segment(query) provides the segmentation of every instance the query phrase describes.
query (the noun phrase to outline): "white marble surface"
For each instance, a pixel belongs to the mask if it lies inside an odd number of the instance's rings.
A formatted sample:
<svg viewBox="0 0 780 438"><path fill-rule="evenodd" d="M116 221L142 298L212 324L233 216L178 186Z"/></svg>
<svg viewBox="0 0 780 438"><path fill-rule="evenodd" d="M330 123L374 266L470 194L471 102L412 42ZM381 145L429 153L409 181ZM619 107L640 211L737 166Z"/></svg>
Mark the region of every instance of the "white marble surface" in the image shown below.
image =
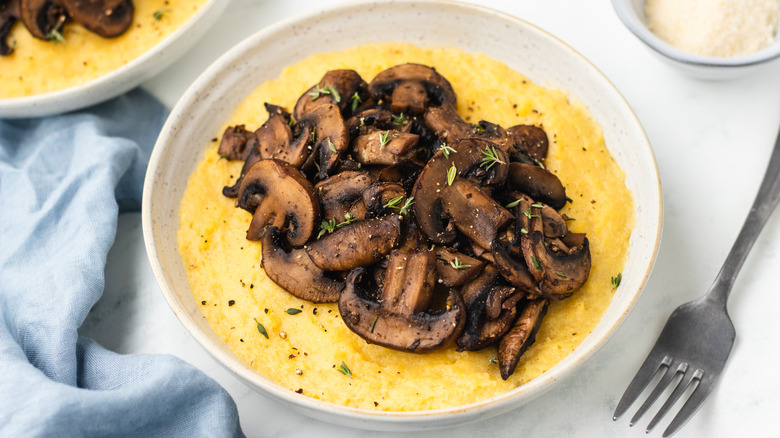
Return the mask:
<svg viewBox="0 0 780 438"><path fill-rule="evenodd" d="M613 338L578 371L550 391L522 409L456 429L421 432L406 436L447 437L465 436L600 437L641 437L648 419L629 429L627 417L613 423L611 416L620 395L646 355L670 312L679 304L703 294L716 275L752 203L780 124L780 62L741 79L724 82L706 82L685 78L662 63L621 25L607 0L508 0L477 2L518 16L552 33L587 57L614 83L635 110L655 150L664 190L665 221L662 243L653 274L633 312ZM363 436L366 432L311 420L256 394L225 371L188 335L167 306L153 276L144 250L139 213L121 216L117 240L108 258L106 291L80 331L119 353L170 353L192 363L222 384L237 402L244 431L251 437L321 436L341 438ZM779 357L780 332L775 325L780 297L775 275L780 267L780 213L768 222L737 280L729 309L738 334L734 349L717 388L700 411L676 437L767 436L780 405L780 377L775 371ZM333 1L285 1L233 0L222 18L190 54L145 86L171 107L192 80L226 49L266 25ZM649 436L661 436L661 427Z"/></svg>

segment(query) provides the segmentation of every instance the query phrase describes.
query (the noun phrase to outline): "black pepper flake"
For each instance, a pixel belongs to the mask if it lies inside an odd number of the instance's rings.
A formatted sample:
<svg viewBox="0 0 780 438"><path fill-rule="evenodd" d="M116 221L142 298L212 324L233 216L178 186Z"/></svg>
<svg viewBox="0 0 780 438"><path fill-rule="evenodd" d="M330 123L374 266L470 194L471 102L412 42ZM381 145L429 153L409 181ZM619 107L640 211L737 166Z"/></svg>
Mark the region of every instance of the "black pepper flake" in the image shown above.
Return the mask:
<svg viewBox="0 0 780 438"><path fill-rule="evenodd" d="M208 303L206 302L208 301L205 300L201 301L202 306L203 305L205 305Z"/></svg>
<svg viewBox="0 0 780 438"><path fill-rule="evenodd" d="M244 342L243 338L240 338L240 342L244 343L242 342Z"/></svg>
<svg viewBox="0 0 780 438"><path fill-rule="evenodd" d="M317 315L317 309L315 306L313 309L313 315Z"/></svg>
<svg viewBox="0 0 780 438"><path fill-rule="evenodd" d="M254 287L254 285L252 284L250 284L250 289L253 289Z"/></svg>
<svg viewBox="0 0 780 438"><path fill-rule="evenodd" d="M308 353L306 352L303 353L304 356L308 356Z"/></svg>
<svg viewBox="0 0 780 438"><path fill-rule="evenodd" d="M266 308L264 309L264 313L268 314L269 310L270 309Z"/></svg>
<svg viewBox="0 0 780 438"><path fill-rule="evenodd" d="M374 401L373 403L375 407L378 407L378 402Z"/></svg>
<svg viewBox="0 0 780 438"><path fill-rule="evenodd" d="M213 142L217 142L218 140L219 139L215 137L214 139L213 137L211 141Z"/></svg>
<svg viewBox="0 0 780 438"><path fill-rule="evenodd" d="M291 354L288 356L288 359L294 359L296 356L297 355Z"/></svg>
<svg viewBox="0 0 780 438"><path fill-rule="evenodd" d="M301 394L303 393L303 388L299 388L299 389L295 391L296 393Z"/></svg>
<svg viewBox="0 0 780 438"><path fill-rule="evenodd" d="M229 306L231 306L235 305L235 300L229 300L228 303Z"/></svg>

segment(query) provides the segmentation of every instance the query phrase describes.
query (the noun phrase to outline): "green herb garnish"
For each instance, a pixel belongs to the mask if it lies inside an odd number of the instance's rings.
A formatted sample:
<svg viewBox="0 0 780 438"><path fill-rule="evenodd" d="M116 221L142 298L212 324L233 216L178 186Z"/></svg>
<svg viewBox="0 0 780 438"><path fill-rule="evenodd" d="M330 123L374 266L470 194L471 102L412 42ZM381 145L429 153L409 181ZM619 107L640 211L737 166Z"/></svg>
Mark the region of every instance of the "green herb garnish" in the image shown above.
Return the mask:
<svg viewBox="0 0 780 438"><path fill-rule="evenodd" d="M355 217L351 213L347 212L344 216L345 220L337 224L335 218L325 221L324 219L321 223L319 232L317 238L318 239L325 235L333 232L337 229L350 224L359 220L359 218Z"/></svg>
<svg viewBox="0 0 780 438"><path fill-rule="evenodd" d="M448 171L447 176L447 182L450 187L453 183L457 175L457 169L454 163L452 165Z"/></svg>
<svg viewBox="0 0 780 438"><path fill-rule="evenodd" d="M286 311L287 314L291 315L295 315L301 313L302 311L301 309L293 308L288 308Z"/></svg>
<svg viewBox="0 0 780 438"><path fill-rule="evenodd" d="M455 269L462 269L471 267L473 265L463 264L461 263L457 257L455 257L455 259L449 262L450 266Z"/></svg>
<svg viewBox="0 0 780 438"><path fill-rule="evenodd" d="M338 151L333 143L329 137L327 140L328 146L330 151L335 154L339 152Z"/></svg>
<svg viewBox="0 0 780 438"><path fill-rule="evenodd" d="M350 99L351 99L351 109L353 112L356 111L357 107L363 102L357 92L355 92ZM361 121L362 123L362 118Z"/></svg>
<svg viewBox="0 0 780 438"><path fill-rule="evenodd" d="M259 333L263 335L266 339L269 339L269 336L267 331L264 326L255 319L257 326L256 326Z"/></svg>
<svg viewBox="0 0 780 438"><path fill-rule="evenodd" d="M516 207L522 200L523 199L517 199L517 200L510 203L506 205L507 210L508 209Z"/></svg>
<svg viewBox="0 0 780 438"><path fill-rule="evenodd" d="M170 8L165 8L163 9L158 9L153 12L153 16L156 21L160 21L166 13L172 12Z"/></svg>
<svg viewBox="0 0 780 438"><path fill-rule="evenodd" d="M384 133L379 132L380 148L383 147L390 142L389 135L389 131L385 131Z"/></svg>
<svg viewBox="0 0 780 438"><path fill-rule="evenodd" d="M403 216L408 214L410 209L413 204L413 197L407 198L404 204L402 206L400 202L404 199L404 195L390 199L384 206L384 208L389 208L398 209L400 214Z"/></svg>
<svg viewBox="0 0 780 438"><path fill-rule="evenodd" d="M524 210L523 213L526 217L530 219L536 217L540 217L540 215L538 215L532 214L530 209L526 209L528 210Z"/></svg>
<svg viewBox="0 0 780 438"><path fill-rule="evenodd" d="M449 158L449 154L452 153L457 153L457 151L453 148L444 143L440 148L440 149L443 153L445 157L445 158Z"/></svg>
<svg viewBox="0 0 780 438"><path fill-rule="evenodd" d="M536 257L532 255L531 258L532 263L537 270L542 270L542 267L540 262L537 257Z"/></svg>
<svg viewBox="0 0 780 438"><path fill-rule="evenodd" d="M559 277L566 278L567 276L564 272L560 271L555 271L555 274L559 276Z"/></svg>
<svg viewBox="0 0 780 438"><path fill-rule="evenodd" d="M61 32L65 19L65 16L61 16L58 22L50 32L46 34L47 40L55 42L53 43L57 44L61 43L65 45L66 41Z"/></svg>
<svg viewBox="0 0 780 438"><path fill-rule="evenodd" d="M500 159L495 147L491 146L487 146L485 150L482 151L483 157L480 167L488 166L487 167L488 170L497 163L502 164L506 163Z"/></svg>
<svg viewBox="0 0 780 438"><path fill-rule="evenodd" d="M335 103L340 103L341 99L340 95L336 89L331 86L323 88L317 83L313 91L309 92L309 95L312 96L310 100L313 101L317 99L322 95L331 95Z"/></svg>
<svg viewBox="0 0 780 438"><path fill-rule="evenodd" d="M351 378L353 377L353 375L351 371L347 365L343 360L340 366L339 365L338 371L342 374Z"/></svg>
<svg viewBox="0 0 780 438"><path fill-rule="evenodd" d="M613 287L613 290L617 288L620 284L622 279L622 273L618 273L617 276L613 277L611 277L611 283Z"/></svg>
<svg viewBox="0 0 780 438"><path fill-rule="evenodd" d="M376 316L372 323L370 327L370 332L373 333L374 331L374 329L378 319L378 316Z"/></svg>
<svg viewBox="0 0 780 438"><path fill-rule="evenodd" d="M392 123L396 126L398 126L402 125L406 123L406 119L403 113L401 113L397 116L393 115L391 115L392 119Z"/></svg>
<svg viewBox="0 0 780 438"><path fill-rule="evenodd" d="M498 363L498 360L495 356L488 361L488 365L493 365Z"/></svg>

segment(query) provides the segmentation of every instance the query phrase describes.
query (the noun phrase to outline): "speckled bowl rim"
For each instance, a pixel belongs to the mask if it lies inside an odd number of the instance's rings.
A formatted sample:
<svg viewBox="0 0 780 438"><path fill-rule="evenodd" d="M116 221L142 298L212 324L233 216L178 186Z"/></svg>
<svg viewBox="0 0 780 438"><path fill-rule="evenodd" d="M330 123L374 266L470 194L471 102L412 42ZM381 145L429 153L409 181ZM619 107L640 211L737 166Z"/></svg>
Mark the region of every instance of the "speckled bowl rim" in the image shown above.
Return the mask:
<svg viewBox="0 0 780 438"><path fill-rule="evenodd" d="M0 98L0 117L9 119L48 116L84 108L103 102L126 92L158 74L177 60L195 44L217 20L229 2L225 0L207 0L186 22L157 44L130 62L85 83L59 90L30 96L5 98Z"/></svg>
<svg viewBox="0 0 780 438"><path fill-rule="evenodd" d="M174 108L153 151L145 181L142 211L143 234L152 269L171 308L186 329L213 357L247 385L264 395L282 402L307 415L324 421L366 429L402 431L447 427L490 417L517 407L548 390L578 367L609 339L634 306L651 272L659 246L662 226L662 201L660 181L654 155L642 127L628 104L610 82L587 60L561 41L529 23L502 12L466 3L429 0L381 0L370 2L350 2L294 17L265 28L236 46L213 64L194 82ZM184 266L162 265L161 258L178 256L175 240L168 235L178 229L178 207L183 184L202 157L202 153L194 154L188 141L192 130L198 131L198 138L211 138L229 116L230 112L215 122L202 120L197 106L213 103L212 114L225 113L218 105L234 105L228 102L233 96L216 101L214 96L228 89L234 75L252 75L255 82L263 82L253 77L260 74L243 63L249 53L283 36L302 39L301 32L315 32L323 22L356 13L371 13L398 16L400 27L421 11L435 11L438 17L459 17L472 23L486 21L484 41L496 41L490 37L494 29L508 34L519 33L556 52L555 62L543 63L562 75L563 84L545 83L545 78L528 77L540 84L567 90L563 71L581 72L583 77L568 77L572 83L584 82L595 87L592 91L577 90L604 100L598 107L588 108L594 116L604 111L615 115L609 120L601 120L608 148L626 174L635 198L637 225L632 236L629 257L621 284L604 316L592 333L567 357L542 375L511 391L489 399L453 408L406 412L369 410L342 406L295 393L256 373L232 354L213 332L198 325L205 320L198 310L187 309L186 304L197 307L186 284L177 291L172 284ZM463 38L478 38L472 34L453 36L446 44L461 47ZM165 229L165 224L176 219L176 228ZM420 43L407 36L393 39ZM510 42L514 46L528 44L528 40ZM355 38L352 46L370 41ZM387 41L387 37L377 37L369 42ZM187 174L176 180L170 173ZM628 141L620 142L613 136L624 136ZM316 53L313 48L303 48L310 53ZM279 73L268 72L270 79ZM186 154L177 149L190 148ZM252 84L246 84L247 90L253 90Z"/></svg>
<svg viewBox="0 0 780 438"><path fill-rule="evenodd" d="M633 0L611 0L614 9L618 17L631 32L648 47L660 55L682 64L693 66L714 68L733 69L760 65L776 59L780 56L780 41L777 36L773 44L755 53L732 57L712 57L693 54L679 49L661 39L652 32L637 14L635 10L630 4Z"/></svg>

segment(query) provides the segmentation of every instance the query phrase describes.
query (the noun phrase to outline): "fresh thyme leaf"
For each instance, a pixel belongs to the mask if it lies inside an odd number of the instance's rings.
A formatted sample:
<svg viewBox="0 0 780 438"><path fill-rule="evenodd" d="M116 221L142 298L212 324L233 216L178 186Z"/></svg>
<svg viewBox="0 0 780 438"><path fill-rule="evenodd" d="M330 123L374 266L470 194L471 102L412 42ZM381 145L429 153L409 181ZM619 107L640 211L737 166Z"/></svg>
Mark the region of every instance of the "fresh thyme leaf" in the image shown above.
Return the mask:
<svg viewBox="0 0 780 438"><path fill-rule="evenodd" d="M536 256L531 256L531 259L532 263L537 270L542 270L542 267L540 262Z"/></svg>
<svg viewBox="0 0 780 438"><path fill-rule="evenodd" d="M517 200L510 203L506 205L507 210L508 209L516 207L521 201L521 199L517 199Z"/></svg>
<svg viewBox="0 0 780 438"><path fill-rule="evenodd" d="M495 356L488 361L488 365L493 365L498 363L498 360Z"/></svg>
<svg viewBox="0 0 780 438"><path fill-rule="evenodd" d="M488 166L487 167L488 170L497 163L502 164L506 163L500 159L495 147L491 146L487 146L485 150L482 151L483 157L480 167Z"/></svg>
<svg viewBox="0 0 780 438"><path fill-rule="evenodd" d="M403 216L409 215L409 211L414 202L414 197L409 197L408 199L407 197L405 204L399 209L399 213Z"/></svg>
<svg viewBox="0 0 780 438"><path fill-rule="evenodd" d="M65 19L65 16L61 16L58 22L50 32L46 34L47 40L55 42L53 43L57 44L61 43L65 45L66 41L61 32Z"/></svg>
<svg viewBox="0 0 780 438"><path fill-rule="evenodd" d="M341 99L340 95L336 89L330 86L329 87L321 88L320 84L316 84L313 91L309 92L309 95L312 96L310 100L313 101L317 99L322 95L331 95L335 103L340 103Z"/></svg>
<svg viewBox="0 0 780 438"><path fill-rule="evenodd" d="M461 263L457 257L454 257L456 258L448 263L455 269L462 269L471 267L473 265L463 264Z"/></svg>
<svg viewBox="0 0 780 438"><path fill-rule="evenodd" d="M357 92L355 92L350 99L351 99L351 109L353 112L356 111L357 107L363 102Z"/></svg>
<svg viewBox="0 0 780 438"><path fill-rule="evenodd" d="M378 319L378 316L376 316L372 323L370 327L370 332L373 333L375 328L376 323Z"/></svg>
<svg viewBox="0 0 780 438"><path fill-rule="evenodd" d="M316 127L314 128L312 128L311 139L311 141L312 143L316 141Z"/></svg>
<svg viewBox="0 0 780 438"><path fill-rule="evenodd" d="M447 175L447 182L450 187L453 183L457 175L457 169L454 163L452 165L449 169Z"/></svg>
<svg viewBox="0 0 780 438"><path fill-rule="evenodd" d="M452 153L457 153L457 151L453 148L444 143L440 148L444 154L445 158L449 158L449 154Z"/></svg>
<svg viewBox="0 0 780 438"><path fill-rule="evenodd" d="M322 236L326 234L331 233L337 228L337 225L335 219L331 219L326 221L324 220L321 222L319 234L318 233L317 239L321 238Z"/></svg>
<svg viewBox="0 0 780 438"><path fill-rule="evenodd" d="M342 222L335 225L336 228L340 228L344 226L348 225L359 220L360 219L356 217L351 214L351 213L348 212L344 214L345 221Z"/></svg>
<svg viewBox="0 0 780 438"><path fill-rule="evenodd" d="M410 209L413 204L413 197L407 198L404 204L402 206L400 202L404 199L403 195L390 199L384 206L384 208L389 208L398 209L400 214L403 216L408 214Z"/></svg>
<svg viewBox="0 0 780 438"><path fill-rule="evenodd" d="M401 196L395 197L389 200L384 206L384 208L399 208L400 204L404 197L402 194Z"/></svg>
<svg viewBox="0 0 780 438"><path fill-rule="evenodd" d="M545 208L545 205L543 204L537 203L533 203L532 205L531 203L531 207L538 208Z"/></svg>
<svg viewBox="0 0 780 438"><path fill-rule="evenodd" d="M331 140L332 139L328 138L327 141L329 149L333 154L338 153L338 152L335 146Z"/></svg>
<svg viewBox="0 0 780 438"><path fill-rule="evenodd" d="M478 123L474 125L476 131L483 131L486 129L479 123Z"/></svg>
<svg viewBox="0 0 780 438"><path fill-rule="evenodd" d="M622 273L618 273L617 276L613 277L611 277L611 283L613 287L613 289L617 288L620 284L622 279Z"/></svg>
<svg viewBox="0 0 780 438"><path fill-rule="evenodd" d="M340 373L351 378L353 377L353 375L351 371L347 365L343 360L338 370Z"/></svg>
<svg viewBox="0 0 780 438"><path fill-rule="evenodd" d="M528 230L524 228L521 228L520 230L521 234L527 235L528 234Z"/></svg>
<svg viewBox="0 0 780 438"><path fill-rule="evenodd" d="M170 8L160 8L162 9L158 9L153 12L153 16L156 21L160 21L166 13L172 12Z"/></svg>
<svg viewBox="0 0 780 438"><path fill-rule="evenodd" d="M267 331L263 325L255 319L255 321L257 325L257 329L259 333L263 335L266 339L269 339L269 336Z"/></svg>
<svg viewBox="0 0 780 438"><path fill-rule="evenodd" d="M218 158L223 159L228 159L230 156L230 154L223 154Z"/></svg>
<svg viewBox="0 0 780 438"><path fill-rule="evenodd" d="M384 133L380 132L379 135L380 144L380 148L383 147L390 142L389 135L389 131L385 131Z"/></svg>
<svg viewBox="0 0 780 438"><path fill-rule="evenodd" d="M288 308L286 311L287 314L291 315L295 315L301 313L302 311L301 309L293 308Z"/></svg>
<svg viewBox="0 0 780 438"><path fill-rule="evenodd" d="M402 125L406 123L406 119L403 113L401 113L397 116L393 115L391 115L392 119L392 123L396 126L398 126Z"/></svg>
<svg viewBox="0 0 780 438"><path fill-rule="evenodd" d="M564 272L560 271L555 271L555 274L559 276L559 277L566 278L567 276Z"/></svg>
<svg viewBox="0 0 780 438"><path fill-rule="evenodd" d="M541 217L538 215L532 214L530 209L526 209L528 210L524 210L523 213L526 217L530 219L536 217Z"/></svg>
<svg viewBox="0 0 780 438"><path fill-rule="evenodd" d="M566 199L567 202L572 203L573 203L573 199L571 199L571 198L567 196Z"/></svg>

